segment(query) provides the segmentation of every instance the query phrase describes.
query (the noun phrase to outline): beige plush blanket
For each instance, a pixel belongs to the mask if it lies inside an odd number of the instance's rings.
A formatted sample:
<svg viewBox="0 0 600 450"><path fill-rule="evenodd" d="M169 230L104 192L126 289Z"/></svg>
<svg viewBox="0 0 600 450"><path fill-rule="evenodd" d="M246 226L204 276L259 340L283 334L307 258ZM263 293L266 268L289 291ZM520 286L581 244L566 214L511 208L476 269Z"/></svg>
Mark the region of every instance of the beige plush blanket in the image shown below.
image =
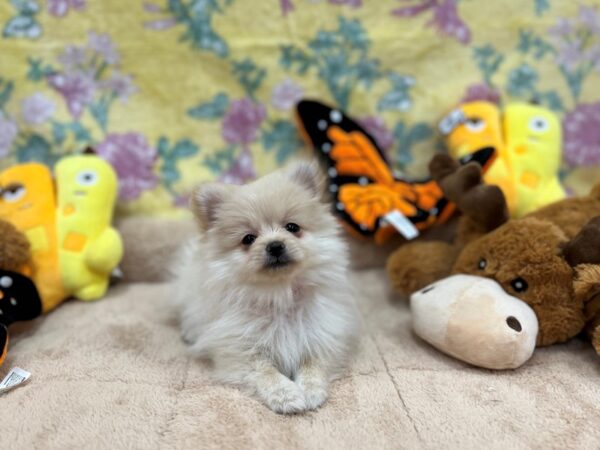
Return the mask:
<svg viewBox="0 0 600 450"><path fill-rule="evenodd" d="M171 253L176 239L191 230L191 225L174 229L163 224L143 249L130 247L124 265L130 281L112 288L107 298L95 303L67 302L44 318L12 328L14 338L2 374L15 364L33 373L29 383L0 397L0 449L162 448L324 448L328 449L405 448L597 448L600 443L600 362L585 340L538 350L524 367L514 371L495 372L473 368L440 354L412 334L408 304L392 296L382 268L355 269L351 275L366 328L356 358L345 377L333 385L328 403L318 411L291 417L278 416L253 399L232 388L211 384L206 366L190 357L179 337L175 314L169 307L170 284L131 281L164 278L158 264L149 264L148 249L161 260ZM138 222L127 229L143 237L147 230Z"/></svg>

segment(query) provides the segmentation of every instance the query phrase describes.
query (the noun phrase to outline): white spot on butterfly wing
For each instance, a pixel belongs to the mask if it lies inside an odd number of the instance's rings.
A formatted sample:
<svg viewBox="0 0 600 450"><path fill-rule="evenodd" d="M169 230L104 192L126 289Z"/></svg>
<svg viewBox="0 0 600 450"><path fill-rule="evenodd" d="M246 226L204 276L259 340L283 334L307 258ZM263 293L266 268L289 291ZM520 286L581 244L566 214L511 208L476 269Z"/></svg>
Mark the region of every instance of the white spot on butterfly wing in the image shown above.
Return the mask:
<svg viewBox="0 0 600 450"><path fill-rule="evenodd" d="M317 122L317 127L322 131L326 130L327 126L327 121L326 121L323 119L322 119Z"/></svg>
<svg viewBox="0 0 600 450"><path fill-rule="evenodd" d="M343 117L341 112L337 110L332 110L330 113L330 120L335 123L339 123L341 122Z"/></svg>

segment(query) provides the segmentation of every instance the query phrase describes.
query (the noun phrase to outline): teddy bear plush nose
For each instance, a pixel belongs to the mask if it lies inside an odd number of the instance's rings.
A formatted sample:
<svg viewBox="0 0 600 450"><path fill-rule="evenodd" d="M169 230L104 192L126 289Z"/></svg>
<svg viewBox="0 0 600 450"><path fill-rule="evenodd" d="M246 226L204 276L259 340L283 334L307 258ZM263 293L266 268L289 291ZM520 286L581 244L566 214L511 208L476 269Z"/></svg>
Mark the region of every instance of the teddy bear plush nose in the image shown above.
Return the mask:
<svg viewBox="0 0 600 450"><path fill-rule="evenodd" d="M272 241L266 246L266 250L269 255L276 257L280 256L284 253L285 249L285 244L281 241Z"/></svg>

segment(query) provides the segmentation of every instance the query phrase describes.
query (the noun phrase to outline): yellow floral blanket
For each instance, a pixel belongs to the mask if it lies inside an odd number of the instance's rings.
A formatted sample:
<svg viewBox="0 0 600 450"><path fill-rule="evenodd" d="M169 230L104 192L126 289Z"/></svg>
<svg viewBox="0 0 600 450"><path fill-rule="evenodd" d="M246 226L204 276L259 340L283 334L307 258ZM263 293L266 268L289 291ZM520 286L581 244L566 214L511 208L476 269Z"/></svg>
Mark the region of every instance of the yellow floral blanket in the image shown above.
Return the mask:
<svg viewBox="0 0 600 450"><path fill-rule="evenodd" d="M439 117L462 100L484 98L504 103L514 100L536 100L561 115L564 135L564 168L562 180L572 192L583 192L600 174L600 14L595 1L533 0L499 0L492 2L473 0L245 0L11 0L0 3L0 166L36 159L52 166L59 157L91 145L116 168L120 181L120 210L122 214L172 214L185 204L194 183L212 178L239 183L265 173L305 150L294 123L293 106L302 96L320 99L344 109L372 133L397 169L414 176L424 175L429 157L439 149L434 130Z"/></svg>

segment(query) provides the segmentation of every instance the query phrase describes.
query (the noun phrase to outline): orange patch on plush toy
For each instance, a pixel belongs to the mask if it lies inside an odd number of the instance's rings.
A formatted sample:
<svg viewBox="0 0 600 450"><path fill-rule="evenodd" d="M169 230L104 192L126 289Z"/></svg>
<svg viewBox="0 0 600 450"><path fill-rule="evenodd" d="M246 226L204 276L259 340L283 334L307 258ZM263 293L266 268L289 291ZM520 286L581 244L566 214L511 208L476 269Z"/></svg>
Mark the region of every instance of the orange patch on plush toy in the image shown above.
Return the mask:
<svg viewBox="0 0 600 450"><path fill-rule="evenodd" d="M538 187L540 179L540 177L536 174L532 172L526 171L521 175L520 182L524 185L532 189L534 189Z"/></svg>
<svg viewBox="0 0 600 450"><path fill-rule="evenodd" d="M73 252L80 252L84 249L87 239L85 235L78 233L73 232L69 232L66 237L62 245L62 249Z"/></svg>

